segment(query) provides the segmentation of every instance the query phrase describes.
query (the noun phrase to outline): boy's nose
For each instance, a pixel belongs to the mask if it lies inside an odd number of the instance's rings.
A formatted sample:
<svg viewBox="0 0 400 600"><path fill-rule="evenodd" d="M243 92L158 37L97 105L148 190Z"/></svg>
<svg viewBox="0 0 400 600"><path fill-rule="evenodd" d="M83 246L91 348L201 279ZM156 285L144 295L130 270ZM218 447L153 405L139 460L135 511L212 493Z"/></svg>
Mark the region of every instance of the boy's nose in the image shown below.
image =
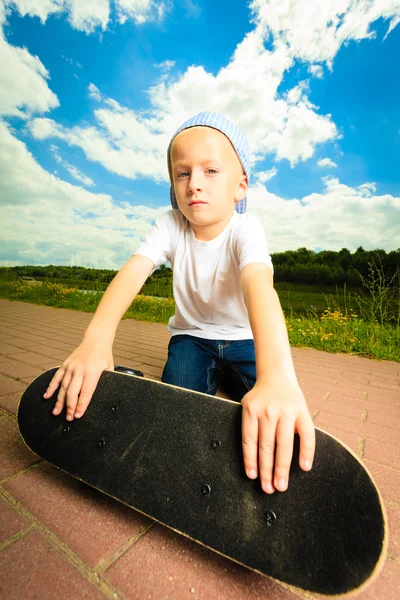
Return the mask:
<svg viewBox="0 0 400 600"><path fill-rule="evenodd" d="M188 186L188 192L193 193L202 189L200 178L198 174L192 173L189 179Z"/></svg>

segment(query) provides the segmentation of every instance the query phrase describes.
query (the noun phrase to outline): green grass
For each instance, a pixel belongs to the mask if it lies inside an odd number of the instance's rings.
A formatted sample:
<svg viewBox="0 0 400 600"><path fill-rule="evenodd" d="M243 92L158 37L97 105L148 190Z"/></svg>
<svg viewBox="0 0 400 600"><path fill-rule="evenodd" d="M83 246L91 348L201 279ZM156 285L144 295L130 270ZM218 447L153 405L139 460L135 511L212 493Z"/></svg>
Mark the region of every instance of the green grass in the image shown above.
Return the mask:
<svg viewBox="0 0 400 600"><path fill-rule="evenodd" d="M313 291L280 289L278 284L278 292L284 312L290 344L299 347L304 346L332 352L352 353L372 358L400 361L400 342L399 309L391 297L390 302L394 309L390 314L391 320L384 322L378 318L382 311L375 314L375 307L360 304L363 314L356 308L357 298L347 294L345 288L342 295L336 289L336 296L328 291L324 294ZM89 312L95 311L103 293L99 291L87 292L55 283L45 282L34 285L13 281L0 280L0 297L16 300ZM163 323L167 323L169 318L174 314L175 304L172 298L154 298L138 294L125 314L124 318Z"/></svg>

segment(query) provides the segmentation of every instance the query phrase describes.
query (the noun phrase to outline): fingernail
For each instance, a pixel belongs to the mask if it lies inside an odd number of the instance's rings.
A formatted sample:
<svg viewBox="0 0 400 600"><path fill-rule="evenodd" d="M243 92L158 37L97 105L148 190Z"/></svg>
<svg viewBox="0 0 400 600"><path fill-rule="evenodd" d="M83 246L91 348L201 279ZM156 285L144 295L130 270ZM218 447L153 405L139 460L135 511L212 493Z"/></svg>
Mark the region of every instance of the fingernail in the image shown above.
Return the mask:
<svg viewBox="0 0 400 600"><path fill-rule="evenodd" d="M274 489L271 482L263 482L262 484L263 490L267 493L271 493L271 495L274 491Z"/></svg>
<svg viewBox="0 0 400 600"><path fill-rule="evenodd" d="M304 463L304 469L309 470L311 469L311 462L310 460L306 460Z"/></svg>
<svg viewBox="0 0 400 600"><path fill-rule="evenodd" d="M278 481L277 486L280 491L285 491L287 487L287 485L286 481L282 478L281 477Z"/></svg>
<svg viewBox="0 0 400 600"><path fill-rule="evenodd" d="M248 477L254 479L252 478L256 478L257 474L255 470L252 470L248 471Z"/></svg>
<svg viewBox="0 0 400 600"><path fill-rule="evenodd" d="M81 414L78 412L79 413L75 413L75 416L74 414L75 418L80 418Z"/></svg>

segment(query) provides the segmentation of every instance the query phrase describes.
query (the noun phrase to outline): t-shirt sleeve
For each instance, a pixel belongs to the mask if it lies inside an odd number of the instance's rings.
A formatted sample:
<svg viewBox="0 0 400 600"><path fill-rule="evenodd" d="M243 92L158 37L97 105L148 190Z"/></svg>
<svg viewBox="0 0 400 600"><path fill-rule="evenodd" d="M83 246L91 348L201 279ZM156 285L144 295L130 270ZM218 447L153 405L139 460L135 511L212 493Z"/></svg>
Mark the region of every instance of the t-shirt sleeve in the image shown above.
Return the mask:
<svg viewBox="0 0 400 600"><path fill-rule="evenodd" d="M158 266L170 260L171 236L171 225L172 227L171 210L159 217L156 221L151 231L147 235L139 247L133 254L134 255L138 254L147 257L155 264L152 274Z"/></svg>
<svg viewBox="0 0 400 600"><path fill-rule="evenodd" d="M235 243L236 252L239 262L239 266L240 272L248 263L258 262L262 262L266 264L274 271L272 261L269 253L268 246L264 229L260 221L255 217L251 216L247 216L237 229Z"/></svg>

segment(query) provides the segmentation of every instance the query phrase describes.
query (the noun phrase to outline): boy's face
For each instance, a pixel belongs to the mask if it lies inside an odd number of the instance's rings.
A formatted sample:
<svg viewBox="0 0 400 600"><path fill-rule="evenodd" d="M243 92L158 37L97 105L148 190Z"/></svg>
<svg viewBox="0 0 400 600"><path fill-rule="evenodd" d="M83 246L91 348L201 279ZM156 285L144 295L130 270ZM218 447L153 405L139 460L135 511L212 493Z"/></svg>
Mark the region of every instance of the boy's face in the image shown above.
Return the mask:
<svg viewBox="0 0 400 600"><path fill-rule="evenodd" d="M236 202L244 198L247 193L247 177L244 173L236 153L227 137L219 131L208 127L200 126L184 130L174 138L171 148L171 163L172 181L179 208L189 222L199 226L214 225L228 221L233 213Z"/></svg>

